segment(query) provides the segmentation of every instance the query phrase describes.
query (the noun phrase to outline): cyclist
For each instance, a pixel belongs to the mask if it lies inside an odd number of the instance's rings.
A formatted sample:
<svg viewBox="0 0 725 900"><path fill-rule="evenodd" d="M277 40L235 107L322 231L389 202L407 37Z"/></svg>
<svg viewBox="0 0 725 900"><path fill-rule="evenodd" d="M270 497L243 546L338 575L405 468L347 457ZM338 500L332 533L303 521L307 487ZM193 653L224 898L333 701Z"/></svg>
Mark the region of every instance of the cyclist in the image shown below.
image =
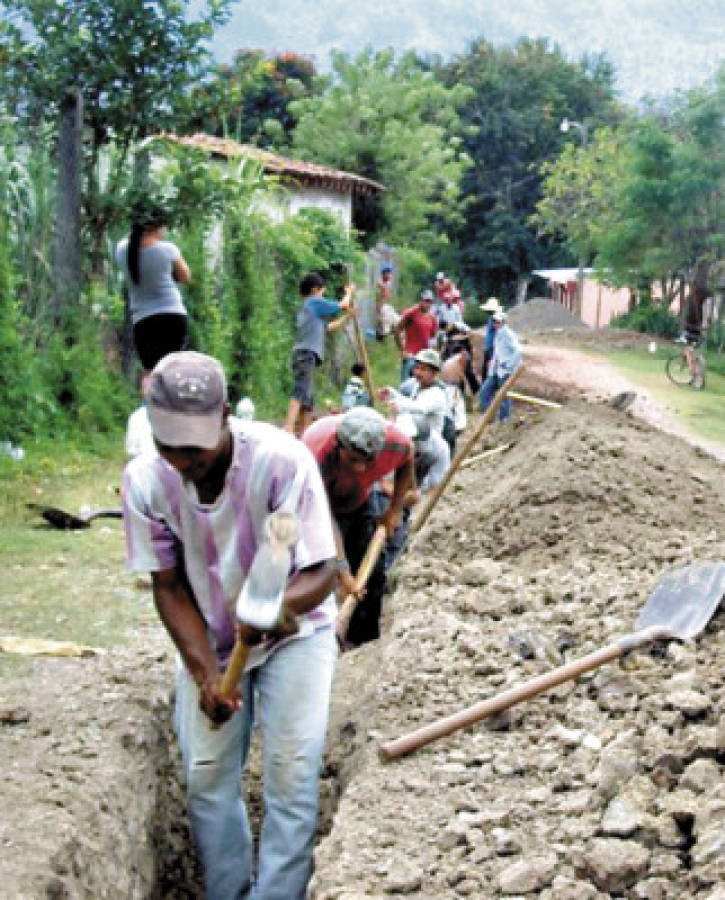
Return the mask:
<svg viewBox="0 0 725 900"><path fill-rule="evenodd" d="M691 383L694 387L699 388L703 386L704 380L704 374L702 367L701 359L696 351L702 341L702 328L700 324L692 321L686 321L683 326L683 331L675 341L675 343L683 345L682 352L691 376Z"/></svg>

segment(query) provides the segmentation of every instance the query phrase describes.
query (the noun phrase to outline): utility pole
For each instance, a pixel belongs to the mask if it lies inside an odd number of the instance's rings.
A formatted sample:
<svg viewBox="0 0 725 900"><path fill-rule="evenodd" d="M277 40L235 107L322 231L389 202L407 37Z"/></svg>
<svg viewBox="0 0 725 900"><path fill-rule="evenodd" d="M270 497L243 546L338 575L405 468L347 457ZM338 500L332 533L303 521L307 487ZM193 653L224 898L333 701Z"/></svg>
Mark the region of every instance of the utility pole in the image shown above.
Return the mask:
<svg viewBox="0 0 725 900"><path fill-rule="evenodd" d="M586 124L577 121L573 121L565 117L560 124L560 130L563 134L567 134L571 129L575 129L579 131L582 149L586 150L588 143L588 128ZM581 319L583 304L584 270L584 261L580 254L577 273L577 313Z"/></svg>

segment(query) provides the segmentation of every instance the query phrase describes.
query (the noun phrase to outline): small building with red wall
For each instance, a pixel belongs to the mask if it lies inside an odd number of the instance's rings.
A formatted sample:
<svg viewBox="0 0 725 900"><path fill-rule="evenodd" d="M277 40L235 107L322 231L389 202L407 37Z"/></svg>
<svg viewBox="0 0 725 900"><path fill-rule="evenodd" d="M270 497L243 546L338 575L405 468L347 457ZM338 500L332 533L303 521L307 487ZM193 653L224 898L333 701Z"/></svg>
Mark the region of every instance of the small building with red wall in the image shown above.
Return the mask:
<svg viewBox="0 0 725 900"><path fill-rule="evenodd" d="M552 299L558 302L592 328L607 326L613 318L629 311L632 303L631 291L627 288L616 288L594 278L594 269L565 268L546 270L535 270L532 274L548 280Z"/></svg>

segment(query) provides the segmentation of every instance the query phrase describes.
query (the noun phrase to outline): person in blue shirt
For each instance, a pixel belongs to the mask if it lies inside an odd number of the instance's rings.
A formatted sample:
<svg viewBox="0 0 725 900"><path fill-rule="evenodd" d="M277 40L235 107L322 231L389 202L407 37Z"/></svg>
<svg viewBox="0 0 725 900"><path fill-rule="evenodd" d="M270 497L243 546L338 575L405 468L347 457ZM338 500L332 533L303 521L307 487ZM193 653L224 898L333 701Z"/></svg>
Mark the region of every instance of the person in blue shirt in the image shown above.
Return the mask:
<svg viewBox="0 0 725 900"><path fill-rule="evenodd" d="M485 380L490 362L493 355L493 350L496 331L492 316L494 312L502 309L500 302L496 297L490 296L481 307L484 312L489 313L485 328L483 350L484 354L481 377Z"/></svg>
<svg viewBox="0 0 725 900"><path fill-rule="evenodd" d="M523 357L521 345L517 336L511 328L504 324L507 315L500 309L493 313L491 318L495 332L495 336L492 356L488 366L487 375L480 391L481 411L485 412L499 388L504 384L521 362ZM507 396L501 405L498 418L503 421L509 418L511 410L510 400Z"/></svg>
<svg viewBox="0 0 725 900"><path fill-rule="evenodd" d="M309 422L314 403L313 390L314 369L321 364L324 358L325 335L342 327L354 313L352 302L355 285L347 285L342 302L324 298L325 279L317 273L307 273L300 282L302 305L297 313L296 334L292 358L293 388L283 429L293 434L296 433L299 419L299 434L303 433Z"/></svg>

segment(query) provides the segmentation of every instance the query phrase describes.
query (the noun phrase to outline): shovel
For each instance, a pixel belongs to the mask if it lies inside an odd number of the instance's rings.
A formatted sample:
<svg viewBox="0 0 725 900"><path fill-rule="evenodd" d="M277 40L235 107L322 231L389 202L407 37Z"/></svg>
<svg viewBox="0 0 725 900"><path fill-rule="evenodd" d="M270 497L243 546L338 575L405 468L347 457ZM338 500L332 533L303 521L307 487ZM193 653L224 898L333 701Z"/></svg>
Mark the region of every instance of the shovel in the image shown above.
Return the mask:
<svg viewBox="0 0 725 900"><path fill-rule="evenodd" d="M56 507L43 507L33 503L26 503L27 508L39 512L43 519L54 527L63 530L76 530L90 527L90 523L97 518L122 518L122 510L118 508L98 509L78 516Z"/></svg>
<svg viewBox="0 0 725 900"><path fill-rule="evenodd" d="M495 696L428 725L381 746L378 752L382 760L389 761L409 753L437 739L500 712L616 659L635 648L656 640L691 640L703 630L713 615L725 593L725 561L693 564L669 573L657 586L637 619L635 632L625 635L616 642Z"/></svg>
<svg viewBox="0 0 725 900"><path fill-rule="evenodd" d="M242 676L252 646L259 642L260 634L281 624L284 595L290 566L291 550L297 539L297 522L295 516L285 511L277 511L267 518L264 529L264 539L256 553L236 605L236 616L240 624L238 636L228 664L221 681L221 694L229 697Z"/></svg>

